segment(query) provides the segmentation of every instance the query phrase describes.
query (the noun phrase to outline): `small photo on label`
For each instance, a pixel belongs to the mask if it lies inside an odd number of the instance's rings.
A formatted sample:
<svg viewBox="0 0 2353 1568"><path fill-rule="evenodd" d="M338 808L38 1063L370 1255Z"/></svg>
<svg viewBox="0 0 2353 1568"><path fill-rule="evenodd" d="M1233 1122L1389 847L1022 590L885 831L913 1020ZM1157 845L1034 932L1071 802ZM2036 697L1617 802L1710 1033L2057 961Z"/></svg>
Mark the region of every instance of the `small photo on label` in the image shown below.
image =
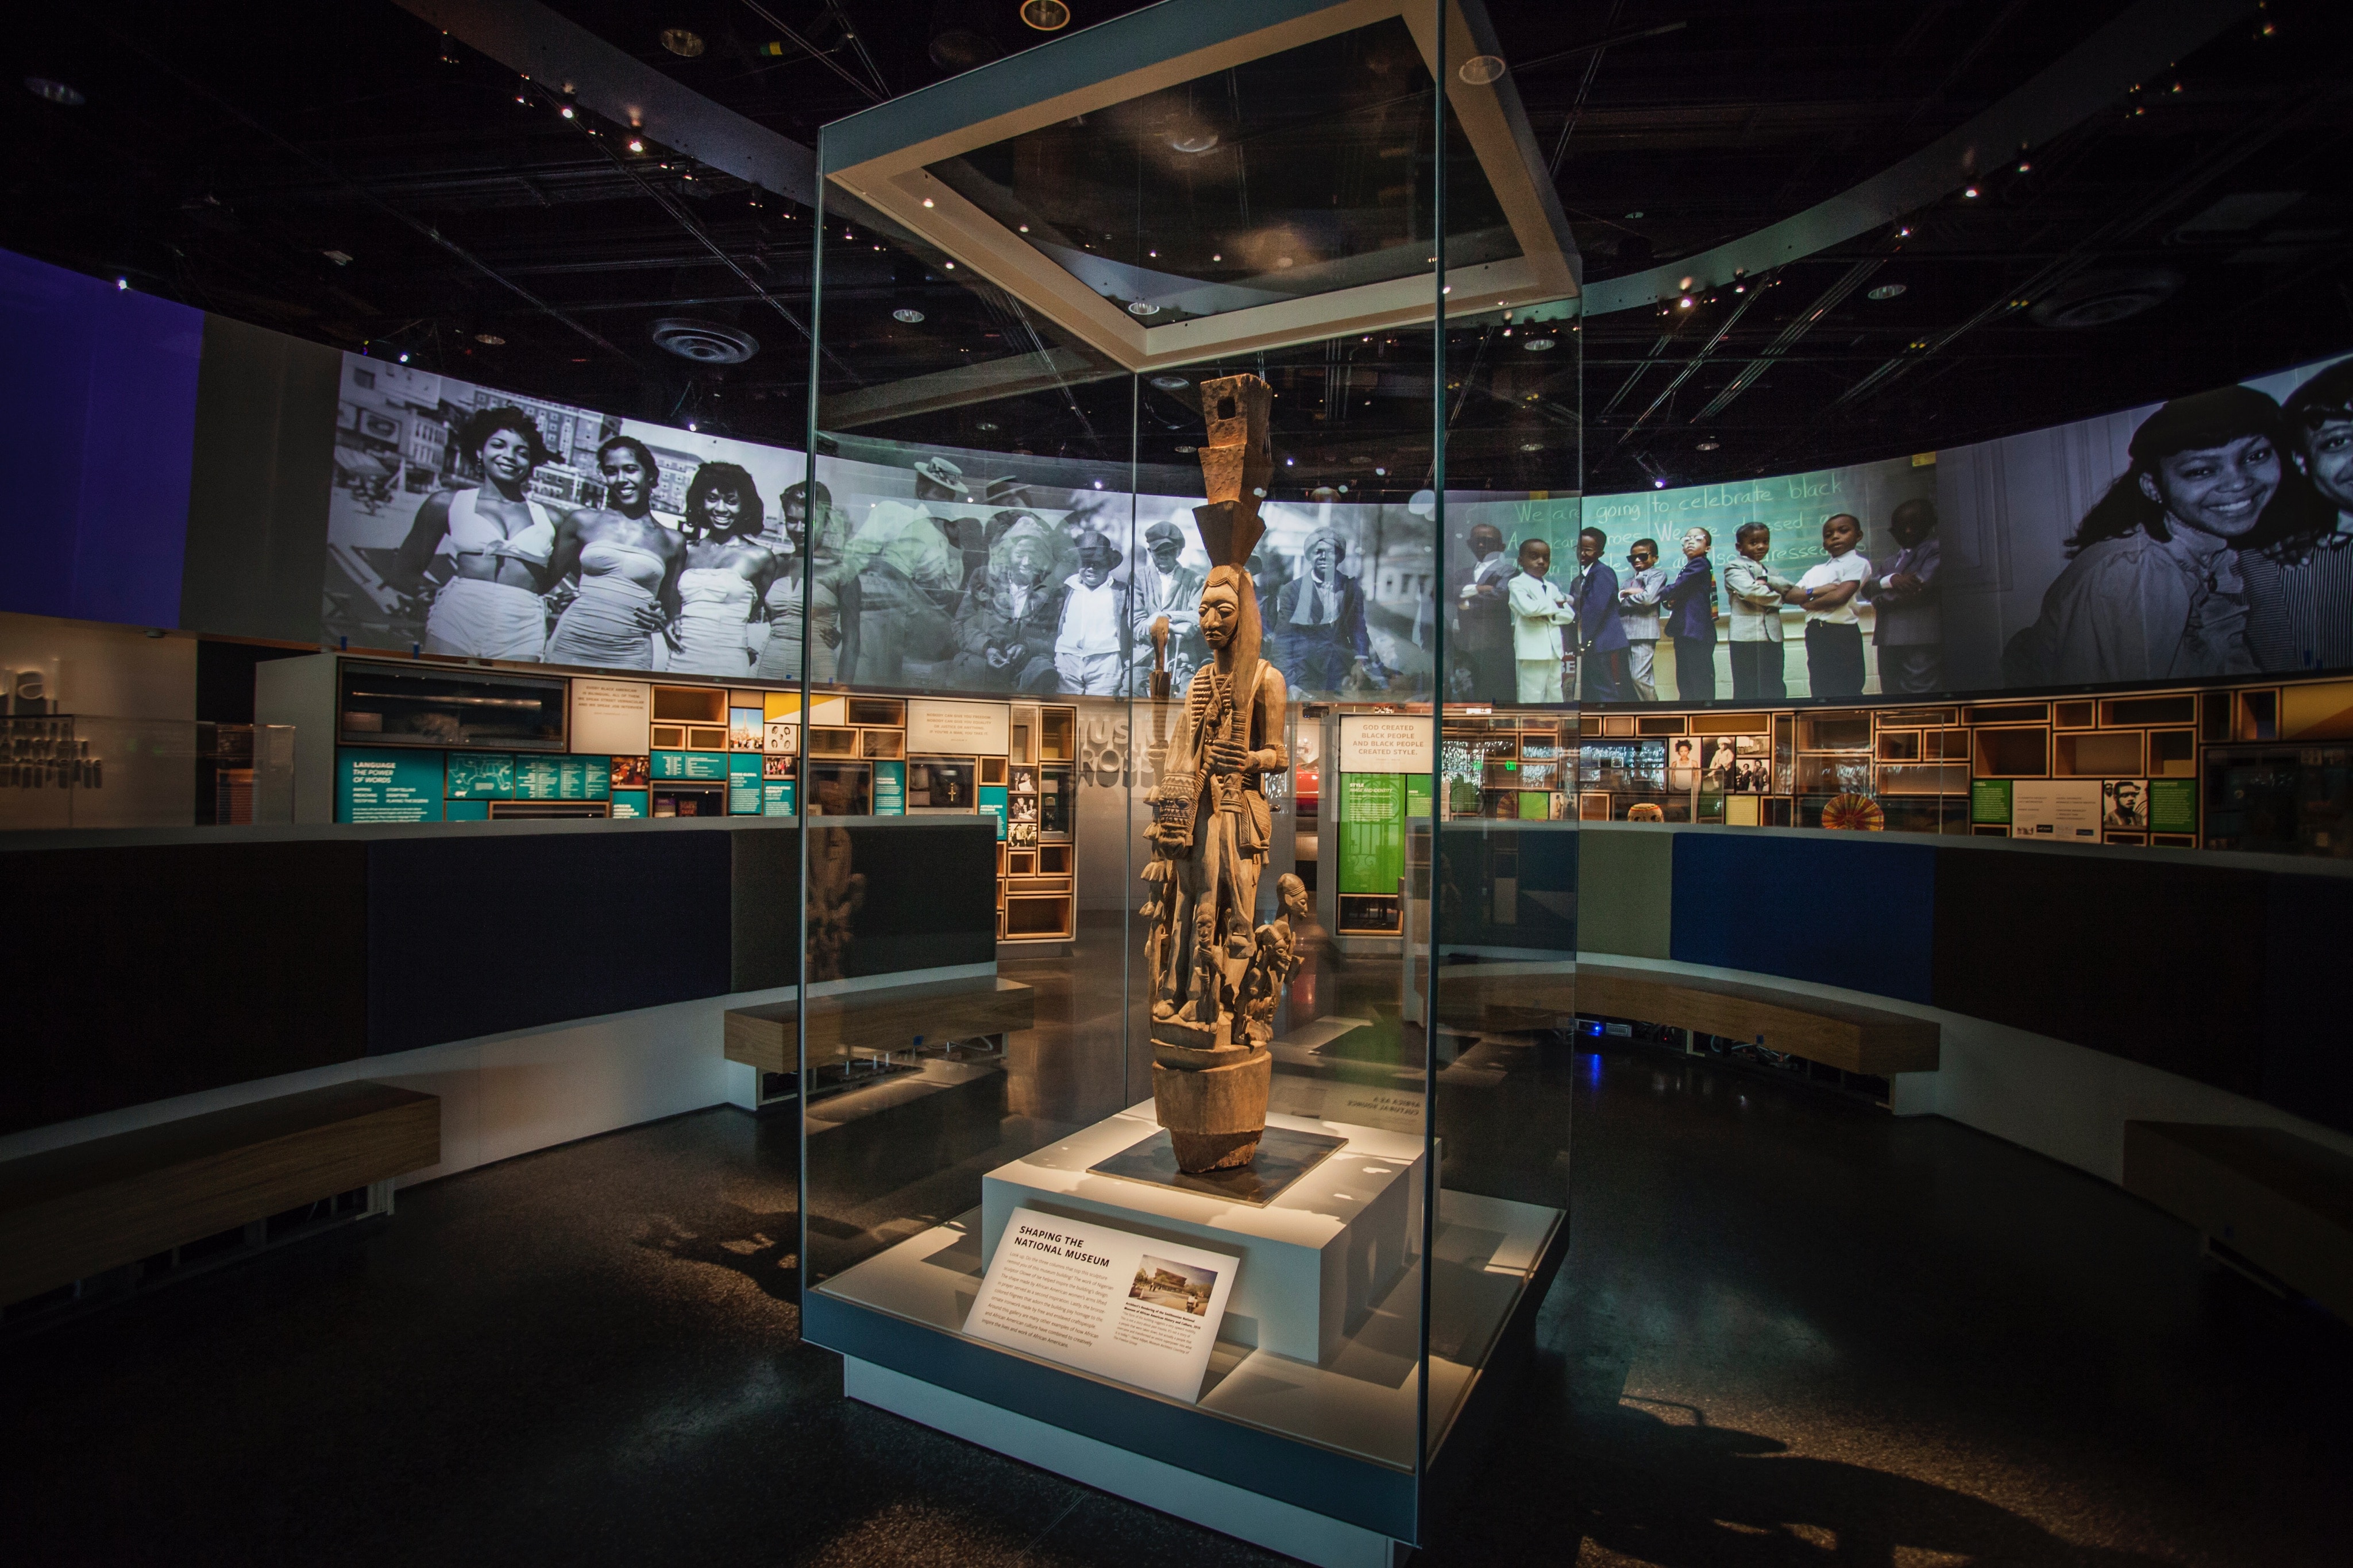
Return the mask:
<svg viewBox="0 0 2353 1568"><path fill-rule="evenodd" d="M1130 1298L1200 1317L1207 1315L1217 1280L1217 1272L1146 1255L1143 1256L1129 1294Z"/></svg>

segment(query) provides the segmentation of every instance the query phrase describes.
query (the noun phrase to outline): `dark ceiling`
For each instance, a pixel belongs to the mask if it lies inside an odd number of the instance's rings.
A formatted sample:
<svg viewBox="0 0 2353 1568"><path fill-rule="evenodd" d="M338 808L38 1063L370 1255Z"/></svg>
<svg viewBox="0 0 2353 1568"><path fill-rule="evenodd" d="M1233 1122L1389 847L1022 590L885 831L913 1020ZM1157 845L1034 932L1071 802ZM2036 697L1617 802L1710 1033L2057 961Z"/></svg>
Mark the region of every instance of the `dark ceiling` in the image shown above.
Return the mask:
<svg viewBox="0 0 2353 1568"><path fill-rule="evenodd" d="M548 92L385 0L43 8L11 28L3 103L11 145L0 245L234 317L562 400L797 445L806 408L812 222L807 209L650 145L585 110L567 121ZM2185 60L1979 184L1732 291L1590 318L1581 331L1586 489L1601 491L1799 469L1968 441L2134 404L2342 350L2353 342L2353 226L2344 170L2353 151L2353 8L2327 0L2271 0ZM1759 228L1851 187L1984 110L2126 9L2117 0L1886 4L1619 0L1577 6L1492 0L1502 44L1594 280L1642 270ZM562 0L558 11L708 97L805 145L830 121L1038 42L1008 0L930 6L863 0ZM994 289L965 287L927 258L837 220L827 226L828 395L1029 351L1052 335ZM1268 355L1292 479L1365 485L1374 456L1405 486L1429 467L1428 332ZM1449 482L1472 489L1572 489L1577 356L1533 361L1497 322L1456 330L1449 354ZM1124 461L1131 398L1144 408L1145 459L1172 459L1195 426L1180 401L1118 376L875 427L869 432ZM733 327L762 345L746 363L703 366L657 347L652 324L685 315ZM16 85L27 77L69 83L85 101L61 105ZM1081 27L1136 7L1072 0ZM691 59L663 46L667 27L702 39Z"/></svg>

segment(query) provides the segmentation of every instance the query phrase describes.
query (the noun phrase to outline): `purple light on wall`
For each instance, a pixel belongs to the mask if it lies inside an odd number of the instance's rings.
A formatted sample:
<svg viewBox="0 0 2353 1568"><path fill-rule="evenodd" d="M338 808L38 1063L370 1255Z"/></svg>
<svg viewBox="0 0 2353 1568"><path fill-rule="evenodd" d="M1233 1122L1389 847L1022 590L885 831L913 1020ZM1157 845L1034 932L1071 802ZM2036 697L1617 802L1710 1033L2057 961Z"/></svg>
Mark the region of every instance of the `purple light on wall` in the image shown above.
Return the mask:
<svg viewBox="0 0 2353 1568"><path fill-rule="evenodd" d="M0 250L0 424L10 449L12 503L0 510L0 610L163 626L178 620L204 316L201 311Z"/></svg>

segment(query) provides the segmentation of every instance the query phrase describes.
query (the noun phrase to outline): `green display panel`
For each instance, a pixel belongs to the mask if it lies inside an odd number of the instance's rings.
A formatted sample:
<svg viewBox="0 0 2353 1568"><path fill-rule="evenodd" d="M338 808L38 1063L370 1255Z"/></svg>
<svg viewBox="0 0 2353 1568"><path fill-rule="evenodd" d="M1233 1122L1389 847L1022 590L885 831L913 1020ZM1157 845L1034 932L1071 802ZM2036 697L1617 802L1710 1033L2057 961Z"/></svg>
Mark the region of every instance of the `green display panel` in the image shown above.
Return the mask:
<svg viewBox="0 0 2353 1568"><path fill-rule="evenodd" d="M1524 791L1518 795L1518 816L1521 820L1548 821L1551 816L1551 792Z"/></svg>
<svg viewBox="0 0 2353 1568"><path fill-rule="evenodd" d="M2012 820L2012 781L2002 779L1980 779L1972 782L1970 795L1971 820L1974 825L2010 825Z"/></svg>
<svg viewBox="0 0 2353 1568"><path fill-rule="evenodd" d="M2199 831L2197 780L2170 778L2151 780L2147 791L2149 828L2156 833L2193 834Z"/></svg>
<svg viewBox="0 0 2353 1568"><path fill-rule="evenodd" d="M731 753L728 777L727 809L730 815L760 816L764 810L761 754L757 752Z"/></svg>
<svg viewBox="0 0 2353 1568"><path fill-rule="evenodd" d="M599 755L528 757L518 757L514 772L514 797L524 800L589 800L607 798L610 793L609 758Z"/></svg>
<svg viewBox="0 0 2353 1568"><path fill-rule="evenodd" d="M514 797L516 760L513 754L451 752L445 754L445 794L450 801L483 801ZM450 812L449 820L466 819Z"/></svg>
<svg viewBox="0 0 2353 1568"><path fill-rule="evenodd" d="M1006 785L980 785L976 791L977 809L980 814L993 815L996 826L996 839L1002 844L1008 837L1008 790Z"/></svg>
<svg viewBox="0 0 2353 1568"><path fill-rule="evenodd" d="M341 748L338 753L335 804L336 821L350 823L407 823L442 821L443 755L438 752L386 748Z"/></svg>
<svg viewBox="0 0 2353 1568"><path fill-rule="evenodd" d="M453 799L446 802L444 807L444 820L452 822L466 821L483 821L489 818L489 801L482 799Z"/></svg>
<svg viewBox="0 0 2353 1568"><path fill-rule="evenodd" d="M651 752L652 778L660 781L724 782L728 777L729 752Z"/></svg>
<svg viewBox="0 0 2353 1568"><path fill-rule="evenodd" d="M1408 775L1381 773L1343 773L1340 777L1340 833L1338 853L1338 891L1346 894L1396 894L1402 873Z"/></svg>
<svg viewBox="0 0 2353 1568"><path fill-rule="evenodd" d="M641 819L649 816L649 791L638 789L613 790L610 795L610 816L616 819Z"/></svg>
<svg viewBox="0 0 2353 1568"><path fill-rule="evenodd" d="M796 784L794 781L788 779L781 781L763 781L763 815L769 816L792 816L796 811L795 795Z"/></svg>
<svg viewBox="0 0 2353 1568"><path fill-rule="evenodd" d="M903 815L905 810L905 764L900 762L878 761L874 765L872 809L875 816Z"/></svg>

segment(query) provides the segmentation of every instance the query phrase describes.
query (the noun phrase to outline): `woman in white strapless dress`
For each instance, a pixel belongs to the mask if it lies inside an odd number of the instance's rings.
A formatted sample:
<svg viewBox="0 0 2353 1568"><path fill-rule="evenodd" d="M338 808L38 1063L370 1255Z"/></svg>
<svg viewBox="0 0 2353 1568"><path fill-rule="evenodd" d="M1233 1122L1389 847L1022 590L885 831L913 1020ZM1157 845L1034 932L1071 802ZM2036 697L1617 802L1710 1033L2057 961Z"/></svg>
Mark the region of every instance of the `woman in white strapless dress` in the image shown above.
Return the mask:
<svg viewBox="0 0 2353 1568"><path fill-rule="evenodd" d="M598 450L598 466L606 486L606 505L575 511L559 525L547 574L553 584L577 579L577 594L557 621L544 653L547 662L650 670L653 635L677 617L679 578L685 558L685 542L650 519L650 501L659 472L651 452L633 437L618 437L607 440Z"/></svg>
<svg viewBox="0 0 2353 1568"><path fill-rule="evenodd" d="M839 558L829 547L834 535L829 492L822 482L815 484L815 510L819 519L814 584L809 586L807 614L817 629L815 639L805 639L802 563L807 559L811 487L799 483L786 489L780 500L786 548L776 552L777 565L765 595L765 613L771 628L754 673L764 679L799 680L805 642L809 655L808 679L818 683L831 683L854 661L854 591L851 616L845 617Z"/></svg>
<svg viewBox="0 0 2353 1568"><path fill-rule="evenodd" d="M472 457L486 479L480 487L438 490L422 504L389 576L410 595L421 594L427 571L440 557L449 558L453 574L432 593L422 640L427 652L517 661L539 661L547 635L543 578L554 541L555 521L548 507L529 496L530 479L536 467L554 458L531 416L512 406L477 411L457 433L460 449Z"/></svg>
<svg viewBox="0 0 2353 1568"><path fill-rule="evenodd" d="M757 542L765 519L756 483L746 470L732 463L706 463L698 469L689 488L681 531L686 542L685 564L678 582L680 615L667 636L672 650L669 670L741 679L752 673L754 658L748 635L756 608L777 569L776 558Z"/></svg>

